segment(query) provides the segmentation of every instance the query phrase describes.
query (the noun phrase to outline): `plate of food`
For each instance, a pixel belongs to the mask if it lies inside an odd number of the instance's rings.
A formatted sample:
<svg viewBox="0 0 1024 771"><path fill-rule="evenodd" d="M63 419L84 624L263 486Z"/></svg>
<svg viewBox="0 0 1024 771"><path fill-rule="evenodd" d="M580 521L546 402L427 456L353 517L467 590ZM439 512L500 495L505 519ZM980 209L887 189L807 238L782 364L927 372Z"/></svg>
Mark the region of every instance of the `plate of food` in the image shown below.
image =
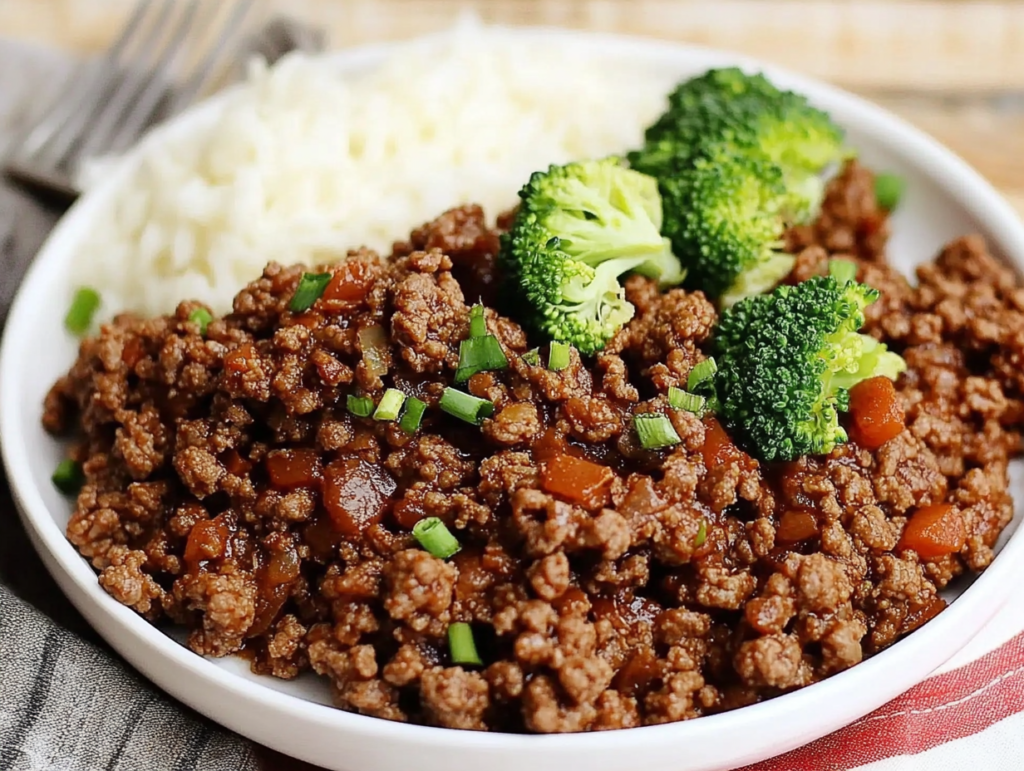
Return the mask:
<svg viewBox="0 0 1024 771"><path fill-rule="evenodd" d="M780 754L854 721L917 683L966 644L999 609L1023 575L1017 459L1023 420L1024 228L995 190L945 148L877 107L830 86L724 52L555 30L470 28L418 41L314 57L294 55L156 130L126 157L94 167L87 190L47 241L13 304L0 353L0 435L9 481L28 531L57 582L100 634L144 675L187 705L258 742L335 771L484 764L491 768L719 771Z"/></svg>

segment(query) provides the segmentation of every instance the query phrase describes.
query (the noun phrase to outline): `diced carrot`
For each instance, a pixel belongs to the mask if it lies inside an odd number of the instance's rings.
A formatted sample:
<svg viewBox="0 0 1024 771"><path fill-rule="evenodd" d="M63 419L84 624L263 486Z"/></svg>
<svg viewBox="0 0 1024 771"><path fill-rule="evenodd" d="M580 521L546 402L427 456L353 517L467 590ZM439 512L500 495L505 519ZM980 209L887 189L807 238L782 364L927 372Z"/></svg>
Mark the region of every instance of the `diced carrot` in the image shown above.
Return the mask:
<svg viewBox="0 0 1024 771"><path fill-rule="evenodd" d="M133 370L138 362L141 360L145 352L143 344L139 337L130 337L123 347L121 359L129 370Z"/></svg>
<svg viewBox="0 0 1024 771"><path fill-rule="evenodd" d="M188 537L184 553L184 558L189 570L196 573L202 563L209 560L217 560L226 557L230 535L230 529L222 516L211 519L201 520L193 526Z"/></svg>
<svg viewBox="0 0 1024 771"><path fill-rule="evenodd" d="M776 534L776 541L785 544L792 544L815 538L820 534L817 521L811 512L804 510L794 509L785 511L781 517Z"/></svg>
<svg viewBox="0 0 1024 771"><path fill-rule="evenodd" d="M704 444L701 449L705 464L708 469L734 461L738 462L748 470L757 466L755 461L735 445L719 421L713 417L707 417L705 421L705 437Z"/></svg>
<svg viewBox="0 0 1024 771"><path fill-rule="evenodd" d="M381 467L359 459L349 458L333 462L324 469L324 480L323 503L337 531L347 537L359 536L368 528L381 520L385 512L389 499L396 489L396 483L389 473Z"/></svg>
<svg viewBox="0 0 1024 771"><path fill-rule="evenodd" d="M230 474L240 476L248 472L251 468L251 464L241 456L237 449L231 448L224 452L220 459L222 463Z"/></svg>
<svg viewBox="0 0 1024 771"><path fill-rule="evenodd" d="M286 450L273 451L267 455L265 462L269 479L272 485L279 490L293 490L298 488L315 486L321 480L321 463L319 454L316 450L308 449L290 449Z"/></svg>
<svg viewBox="0 0 1024 771"><path fill-rule="evenodd" d="M962 515L955 507L949 504L937 504L919 508L910 518L902 534L897 548L913 550L924 560L933 560L960 551L966 542L967 534Z"/></svg>
<svg viewBox="0 0 1024 771"><path fill-rule="evenodd" d="M548 492L569 502L578 504L590 509L599 508L607 504L611 485L614 475L611 469L586 460L568 455L557 455L547 461L542 472L542 487Z"/></svg>
<svg viewBox="0 0 1024 771"><path fill-rule="evenodd" d="M357 259L350 259L338 265L330 282L325 289L322 295L323 300L351 303L362 302L374 282L374 276L369 267L364 261Z"/></svg>
<svg viewBox="0 0 1024 771"><path fill-rule="evenodd" d="M426 512L420 502L414 499L404 498L396 502L392 510L392 517L399 526L407 530L412 530L415 525L421 520L426 517Z"/></svg>
<svg viewBox="0 0 1024 771"><path fill-rule="evenodd" d="M224 365L227 370L236 373L243 373L251 369L257 356L254 348L252 344L245 344L227 354L224 360Z"/></svg>
<svg viewBox="0 0 1024 771"><path fill-rule="evenodd" d="M854 386L850 391L851 437L856 443L870 450L877 449L902 432L905 426L905 414L892 381L885 376L878 376L863 381Z"/></svg>

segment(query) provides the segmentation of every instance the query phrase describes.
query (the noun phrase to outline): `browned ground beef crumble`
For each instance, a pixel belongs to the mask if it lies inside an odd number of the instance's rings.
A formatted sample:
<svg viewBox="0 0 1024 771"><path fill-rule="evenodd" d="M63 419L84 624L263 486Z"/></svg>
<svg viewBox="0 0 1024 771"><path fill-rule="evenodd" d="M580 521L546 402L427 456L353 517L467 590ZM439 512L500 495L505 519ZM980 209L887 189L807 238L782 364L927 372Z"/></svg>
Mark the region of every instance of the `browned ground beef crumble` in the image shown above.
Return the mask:
<svg viewBox="0 0 1024 771"><path fill-rule="evenodd" d="M944 609L938 590L963 571L981 571L992 561L995 539L1012 516L1006 464L1020 450L1024 378L1024 291L977 237L960 238L919 271L915 287L885 264L886 216L875 205L871 172L852 163L832 184L817 223L788 233L789 248L799 256L793 282L825 271L830 255L857 258L860 279L883 292L868 312L868 331L905 356L910 368L897 384L908 428L876 451L841 444L830 455L768 466L735 452L707 469L702 451L711 425L682 410L670 415L683 443L662 453L642 450L630 429L633 413L664 408L668 387L685 383L713 329L717 312L700 292L658 292L646 278L630 278L626 290L638 313L590 365L577 357L560 373L522 362L528 339L516 323L495 313L500 280L493 265L499 239L476 206L459 207L417 230L385 260L368 251L353 252L345 267L362 288L356 301L322 300L309 312L294 315L285 308L304 269L273 264L236 296L232 315L211 322L205 339L187 318L197 304L184 301L173 316L146 320L123 315L82 344L78 360L46 399L44 423L53 433L84 436L74 451L88 478L66 532L110 594L149 619L186 625L197 654L250 656L254 671L290 679L309 669L329 679L338 707L373 716L463 729L544 732L599 730L683 720L746 705L823 679L886 647ZM476 429L438 411L437 399L452 379L472 302L487 303L487 324L510 355L510 370L474 375L467 388L496 404L495 416ZM918 505L953 504L966 525L967 543L959 553L928 562L897 545L908 516ZM614 471L608 494L589 510L544 491L543 463L561 453L591 458ZM421 431L408 437L396 424L353 418L344 407L347 393L380 395L393 386L430 404ZM423 516L440 516L465 547L447 563L418 548L409 530ZM485 667L451 666L445 631L455 621L472 622ZM809 512L800 541L787 542L778 525L787 511ZM385 348L369 346L367 330L385 333Z"/></svg>

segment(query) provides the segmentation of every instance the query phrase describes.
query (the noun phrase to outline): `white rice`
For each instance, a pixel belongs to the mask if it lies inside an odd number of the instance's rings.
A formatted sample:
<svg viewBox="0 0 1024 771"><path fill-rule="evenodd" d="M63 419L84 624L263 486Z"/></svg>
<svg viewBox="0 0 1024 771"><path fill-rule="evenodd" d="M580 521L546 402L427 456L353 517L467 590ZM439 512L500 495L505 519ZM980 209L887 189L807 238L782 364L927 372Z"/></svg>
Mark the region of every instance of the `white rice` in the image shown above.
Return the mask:
<svg viewBox="0 0 1024 771"><path fill-rule="evenodd" d="M623 152L639 143L643 128L660 112L674 77L633 61L587 55L579 49L511 38L470 23L442 39L401 45L380 68L343 76L329 59L292 55L271 68L254 63L247 83L229 95L219 120L176 140L144 142L142 163L94 225L76 261L77 280L103 292L105 310L129 309L147 313L171 312L179 299L196 298L223 312L240 286L258 275L268 261L312 263L337 260L350 248L365 245L387 252L392 242L453 205L478 201L492 218L516 202L516 193L532 172L553 163ZM100 163L84 176L87 186L109 172L109 165Z"/></svg>

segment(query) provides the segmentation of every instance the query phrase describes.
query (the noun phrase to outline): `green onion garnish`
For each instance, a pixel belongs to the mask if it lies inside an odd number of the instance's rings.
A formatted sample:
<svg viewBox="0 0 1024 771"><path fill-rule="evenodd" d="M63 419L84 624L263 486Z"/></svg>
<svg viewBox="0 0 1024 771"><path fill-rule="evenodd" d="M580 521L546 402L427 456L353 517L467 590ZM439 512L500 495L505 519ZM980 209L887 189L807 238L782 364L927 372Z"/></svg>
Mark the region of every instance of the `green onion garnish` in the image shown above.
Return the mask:
<svg viewBox="0 0 1024 771"><path fill-rule="evenodd" d="M487 334L486 322L484 314L484 308L482 304L477 304L472 307L470 311L470 336L473 338L482 337Z"/></svg>
<svg viewBox="0 0 1024 771"><path fill-rule="evenodd" d="M702 518L694 544L695 548L699 548L705 543L707 535L707 527L706 520Z"/></svg>
<svg viewBox="0 0 1024 771"><path fill-rule="evenodd" d="M831 259L828 263L829 274L839 283L842 284L854 281L856 280L857 266L853 261L842 259Z"/></svg>
<svg viewBox="0 0 1024 771"><path fill-rule="evenodd" d="M439 517L428 517L417 522L414 527L412 533L414 537L421 546L433 556L442 559L447 559L459 551L462 547Z"/></svg>
<svg viewBox="0 0 1024 771"><path fill-rule="evenodd" d="M494 412L494 404L487 400L478 398L467 393L448 387L443 393L439 403L440 408L449 414L474 425L479 425L483 419L491 416Z"/></svg>
<svg viewBox="0 0 1024 771"><path fill-rule="evenodd" d="M289 310L296 313L308 310L321 296L333 277L331 273L327 272L318 274L303 273L296 290L288 305Z"/></svg>
<svg viewBox="0 0 1024 771"><path fill-rule="evenodd" d="M664 415L655 413L646 413L634 416L634 426L643 449L657 449L672 446L682 442L668 417Z"/></svg>
<svg viewBox="0 0 1024 771"><path fill-rule="evenodd" d="M188 321L199 325L201 335L205 335L209 324L213 319L213 317L207 309L200 307L193 310L188 317Z"/></svg>
<svg viewBox="0 0 1024 771"><path fill-rule="evenodd" d="M415 397L408 397L405 403L404 411L399 422L399 426L406 434L414 434L418 429L420 425L427 406L424 402Z"/></svg>
<svg viewBox="0 0 1024 771"><path fill-rule="evenodd" d="M479 372L504 369L508 367L508 361L496 337L486 333L484 336L472 337L460 343L459 365L455 375L455 383L462 383Z"/></svg>
<svg viewBox="0 0 1024 771"><path fill-rule="evenodd" d="M670 387L668 394L669 404L674 409L684 410L695 414L700 418L705 411L707 399L703 396L690 393L676 387Z"/></svg>
<svg viewBox="0 0 1024 771"><path fill-rule="evenodd" d="M471 626L467 623L461 622L451 623L448 629L448 638L451 658L453 663L460 664L483 665L477 651Z"/></svg>
<svg viewBox="0 0 1024 771"><path fill-rule="evenodd" d="M385 392L373 414L374 420L381 421L394 421L398 416L406 397L402 392L397 389L389 388Z"/></svg>
<svg viewBox="0 0 1024 771"><path fill-rule="evenodd" d="M570 345L560 342L552 342L549 347L548 365L548 369L552 371L560 371L566 368L570 362Z"/></svg>
<svg viewBox="0 0 1024 771"><path fill-rule="evenodd" d="M76 462L70 459L65 459L59 463L52 475L51 479L54 485L63 493L70 495L77 494L84 483L85 479L81 466Z"/></svg>
<svg viewBox="0 0 1024 771"><path fill-rule="evenodd" d="M905 188L905 182L903 178L895 174L889 173L881 173L875 177L875 195L878 206L889 211L895 210L901 199Z"/></svg>
<svg viewBox="0 0 1024 771"><path fill-rule="evenodd" d="M88 332L94 315L101 303L100 295L96 290L88 287L78 288L64 319L65 328L73 334L81 336Z"/></svg>
<svg viewBox="0 0 1024 771"><path fill-rule="evenodd" d="M538 347L528 351L522 355L522 358L525 363L531 366L540 366L540 357Z"/></svg>
<svg viewBox="0 0 1024 771"><path fill-rule="evenodd" d="M713 357L709 357L696 365L691 371L688 377L687 384L687 390L692 392L701 384L713 377L717 372L717 365Z"/></svg>
<svg viewBox="0 0 1024 771"><path fill-rule="evenodd" d="M347 408L349 412L357 417L365 418L370 416L374 410L374 404L371 397L361 397L353 395L348 395L347 400Z"/></svg>

